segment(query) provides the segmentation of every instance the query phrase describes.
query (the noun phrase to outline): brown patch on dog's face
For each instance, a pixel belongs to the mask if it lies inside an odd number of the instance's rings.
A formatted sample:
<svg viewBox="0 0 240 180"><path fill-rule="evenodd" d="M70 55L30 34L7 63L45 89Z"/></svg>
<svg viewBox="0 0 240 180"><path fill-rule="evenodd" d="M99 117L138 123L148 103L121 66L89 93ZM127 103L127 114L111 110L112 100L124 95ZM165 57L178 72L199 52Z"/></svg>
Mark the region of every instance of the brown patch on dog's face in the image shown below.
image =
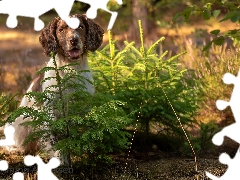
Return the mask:
<svg viewBox="0 0 240 180"><path fill-rule="evenodd" d="M86 28L82 20L80 18L80 24L78 28L77 29L73 29L68 26L65 21L61 20L58 21L56 32L57 39L60 47L59 48L60 53L64 56L73 61L79 58L82 54L86 53L87 49L86 44Z"/></svg>
<svg viewBox="0 0 240 180"><path fill-rule="evenodd" d="M98 49L101 45L103 40L104 30L97 24L91 20L84 15L80 15L76 14L71 16L79 19L80 23L79 27L76 29L72 29L59 17L55 18L42 30L40 35L39 40L43 48L44 54L50 57L52 52L55 54L59 54L64 57L63 59L67 58L74 61L78 59L82 55L88 51L94 51Z"/></svg>

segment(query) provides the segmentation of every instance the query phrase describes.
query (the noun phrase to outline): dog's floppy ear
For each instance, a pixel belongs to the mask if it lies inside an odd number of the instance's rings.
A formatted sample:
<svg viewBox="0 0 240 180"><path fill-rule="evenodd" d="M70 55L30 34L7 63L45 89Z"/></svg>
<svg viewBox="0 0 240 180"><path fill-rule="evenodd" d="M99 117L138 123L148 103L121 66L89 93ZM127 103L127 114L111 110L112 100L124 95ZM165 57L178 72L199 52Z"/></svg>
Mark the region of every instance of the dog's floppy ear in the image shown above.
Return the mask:
<svg viewBox="0 0 240 180"><path fill-rule="evenodd" d="M52 22L51 22L42 30L39 38L39 42L40 42L43 48L44 52L44 54L50 57L50 53L52 52L56 54L58 51L59 47L56 35L56 32L57 24L60 19L59 17L54 19L53 18Z"/></svg>
<svg viewBox="0 0 240 180"><path fill-rule="evenodd" d="M81 17L83 21L85 26L86 26L86 35L87 39L86 43L88 50L93 51L97 50L101 45L103 40L104 30L97 24L91 20L86 17L86 15L82 15Z"/></svg>

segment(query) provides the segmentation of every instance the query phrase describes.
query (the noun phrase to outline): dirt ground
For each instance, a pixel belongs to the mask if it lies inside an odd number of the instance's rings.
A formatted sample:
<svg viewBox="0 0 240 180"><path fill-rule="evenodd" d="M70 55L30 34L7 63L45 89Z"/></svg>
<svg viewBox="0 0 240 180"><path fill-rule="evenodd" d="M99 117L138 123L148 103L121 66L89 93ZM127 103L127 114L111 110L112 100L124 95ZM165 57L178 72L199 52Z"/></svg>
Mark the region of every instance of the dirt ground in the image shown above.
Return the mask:
<svg viewBox="0 0 240 180"><path fill-rule="evenodd" d="M90 173L86 170L76 168L71 178L62 177L61 173L57 173L60 179L138 179L179 180L203 180L208 179L205 174L205 170L217 176L221 176L226 170L227 166L220 163L218 160L219 153L229 150L232 157L236 151L236 145L232 148L228 149L223 147L219 149L216 149L216 153L197 158L198 162L198 171L195 171L195 163L193 157L184 157L174 154L163 152L159 150L148 153L148 159L138 151L133 158L130 158L127 162L126 157L122 158L116 158L116 162L111 166L94 171L96 173ZM1 22L0 31L0 71L4 72L1 76L5 76L4 81L0 82L0 90L3 89L8 92L19 92L23 93L27 87L27 85L35 75L36 70L40 69L40 67L44 65L48 58L43 55L41 47L38 41L39 33L32 30L32 28L25 28L9 29ZM22 156L8 155L4 153L0 153L1 159L7 159L10 163L10 167L16 168L18 167L22 168L23 164L16 163L16 160L22 158ZM10 179L10 177L13 172L5 171L0 171L0 179ZM103 41L107 42L107 35ZM160 30L164 33L167 33L163 30Z"/></svg>
<svg viewBox="0 0 240 180"><path fill-rule="evenodd" d="M56 176L61 180L76 180L81 179L104 180L114 179L119 180L136 180L134 179L143 180L206 180L210 179L206 177L206 171L216 176L220 176L224 174L227 168L227 166L218 162L217 157L210 157L212 156L197 158L197 172L196 169L196 164L193 158L189 157L182 157L175 154L158 151L156 152L148 152L148 157L140 155L141 153L137 156L129 157L127 160L124 156L118 157L114 157L114 163L111 165L104 164L96 167L84 166L79 166L75 163L72 168L67 171L68 168L61 166L53 170ZM23 172L27 180L27 176L34 180L36 179L36 165L28 167L23 164L23 156L5 153L1 152L1 159L6 159L9 163L9 169L6 171L0 171L0 179L10 180L13 173L16 172Z"/></svg>

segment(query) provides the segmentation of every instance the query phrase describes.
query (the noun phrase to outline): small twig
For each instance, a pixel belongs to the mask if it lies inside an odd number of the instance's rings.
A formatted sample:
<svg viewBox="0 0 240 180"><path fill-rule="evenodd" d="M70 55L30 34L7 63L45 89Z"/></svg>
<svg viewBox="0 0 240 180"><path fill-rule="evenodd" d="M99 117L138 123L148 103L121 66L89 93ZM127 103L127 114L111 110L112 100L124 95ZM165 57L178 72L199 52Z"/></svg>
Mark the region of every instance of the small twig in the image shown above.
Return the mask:
<svg viewBox="0 0 240 180"><path fill-rule="evenodd" d="M67 121L67 127L66 132L67 130L66 134L68 138L70 135L70 129L69 124L67 119L67 115L65 107L63 93L62 86L61 86L62 84L61 79L55 58L55 54L53 53L51 53L51 56L53 59L54 66L56 74L56 79L59 92L59 97L60 101L62 101L61 105L62 115ZM71 166L71 161L70 152L69 152L66 157L67 159L67 163L68 163L67 165L69 169Z"/></svg>

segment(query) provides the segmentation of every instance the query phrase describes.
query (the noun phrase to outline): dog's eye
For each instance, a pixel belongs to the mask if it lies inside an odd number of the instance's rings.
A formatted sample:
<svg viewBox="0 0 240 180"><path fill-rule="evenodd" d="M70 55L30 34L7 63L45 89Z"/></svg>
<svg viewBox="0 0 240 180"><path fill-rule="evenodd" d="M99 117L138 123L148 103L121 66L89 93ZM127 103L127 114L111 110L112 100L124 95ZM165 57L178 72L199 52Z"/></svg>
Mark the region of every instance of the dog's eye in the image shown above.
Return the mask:
<svg viewBox="0 0 240 180"><path fill-rule="evenodd" d="M60 27L59 32L63 32L64 30L65 29L61 28Z"/></svg>
<svg viewBox="0 0 240 180"><path fill-rule="evenodd" d="M85 27L81 25L80 24L78 28L83 30L84 28Z"/></svg>

